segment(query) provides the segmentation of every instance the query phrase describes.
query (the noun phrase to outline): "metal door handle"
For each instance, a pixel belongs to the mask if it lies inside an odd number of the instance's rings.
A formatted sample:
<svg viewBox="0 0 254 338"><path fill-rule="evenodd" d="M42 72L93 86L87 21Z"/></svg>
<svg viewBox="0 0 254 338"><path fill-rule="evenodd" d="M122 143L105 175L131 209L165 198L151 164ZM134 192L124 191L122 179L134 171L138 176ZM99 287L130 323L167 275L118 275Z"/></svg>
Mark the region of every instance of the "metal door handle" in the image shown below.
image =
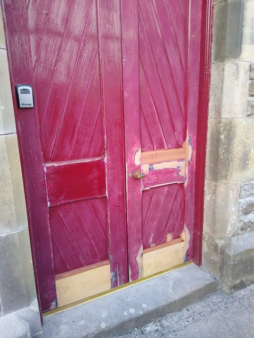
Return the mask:
<svg viewBox="0 0 254 338"><path fill-rule="evenodd" d="M138 170L136 171L135 171L133 175L135 179L143 179L145 176L146 175L142 173Z"/></svg>

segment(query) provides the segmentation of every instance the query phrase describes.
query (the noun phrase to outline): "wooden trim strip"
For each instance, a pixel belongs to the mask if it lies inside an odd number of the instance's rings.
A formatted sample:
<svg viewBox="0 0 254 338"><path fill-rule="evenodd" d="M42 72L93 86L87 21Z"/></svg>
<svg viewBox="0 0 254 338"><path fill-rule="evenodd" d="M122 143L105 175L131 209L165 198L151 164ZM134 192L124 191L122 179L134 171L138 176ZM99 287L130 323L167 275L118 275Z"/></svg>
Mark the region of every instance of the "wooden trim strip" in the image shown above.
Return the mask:
<svg viewBox="0 0 254 338"><path fill-rule="evenodd" d="M185 149L183 148L178 148L178 149L158 150L153 151L141 152L141 164L152 164L171 161L185 160Z"/></svg>
<svg viewBox="0 0 254 338"><path fill-rule="evenodd" d="M56 280L58 280L72 276L76 275L80 273L85 272L89 270L95 269L102 266L110 264L109 260L105 260L105 261L100 262L83 267L70 271L65 272L60 274L58 274L55 276Z"/></svg>
<svg viewBox="0 0 254 338"><path fill-rule="evenodd" d="M144 254L145 254L159 250L167 247L170 246L180 243L184 241L182 238L178 238L173 240L169 242L167 242L153 247L147 248L149 249L144 249Z"/></svg>
<svg viewBox="0 0 254 338"><path fill-rule="evenodd" d="M63 277L58 275L56 281L56 290L58 302L58 306L64 306L73 302L99 294L111 289L111 283L110 266L109 261L98 263L98 266L90 266L86 267L83 271L78 273L76 269L74 274L69 275L67 274Z"/></svg>
<svg viewBox="0 0 254 338"><path fill-rule="evenodd" d="M193 243L194 241L193 252L193 260L196 265L201 265L202 261L202 249L203 229L204 207L204 194L206 158L208 115L211 65L211 58L213 23L213 10L214 0L202 0L202 13L201 32L200 65L200 75L199 92L198 113L197 138L196 161L196 174L198 178L195 183L195 205Z"/></svg>

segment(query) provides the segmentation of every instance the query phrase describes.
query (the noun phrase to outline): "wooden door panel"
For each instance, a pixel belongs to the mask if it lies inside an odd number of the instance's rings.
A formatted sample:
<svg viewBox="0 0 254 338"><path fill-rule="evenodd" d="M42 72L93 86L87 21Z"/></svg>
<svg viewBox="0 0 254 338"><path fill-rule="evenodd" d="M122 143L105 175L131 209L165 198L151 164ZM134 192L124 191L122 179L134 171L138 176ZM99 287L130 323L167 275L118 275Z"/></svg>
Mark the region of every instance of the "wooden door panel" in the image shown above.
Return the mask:
<svg viewBox="0 0 254 338"><path fill-rule="evenodd" d="M107 212L107 198L101 198L97 199L86 200L74 203L70 203L59 206L53 207L50 210L52 243L54 254L54 266L56 274L62 273L103 261L108 259L108 235Z"/></svg>
<svg viewBox="0 0 254 338"><path fill-rule="evenodd" d="M88 198L106 196L106 183L105 162L104 158L97 158L84 161L75 161L57 162L45 165L47 184L49 206L52 206Z"/></svg>
<svg viewBox="0 0 254 338"><path fill-rule="evenodd" d="M142 94L143 79L142 68L146 75L146 79L151 92L151 97L156 97L156 92L159 91L160 95L163 95L166 102L162 108L158 104L154 107L160 122L160 127L163 131L164 139L167 138L165 145L159 144L156 149L171 148L182 147L186 135L185 112L186 82L186 78L184 75L183 68L179 61L180 57L176 39L172 31L172 27L166 27L165 30L171 28L164 37L161 31L165 21L168 26L171 24L166 1L150 2L151 1L139 0L139 34L141 67L140 76L140 89ZM141 107L144 101L148 99L148 95L141 96ZM176 138L177 144L172 144L171 138ZM159 3L163 3L165 8L161 9ZM158 88L155 79L161 83ZM182 16L179 16L178 20L183 20ZM151 131L151 138L155 137ZM141 149L146 149L144 144ZM170 126L170 129L166 129Z"/></svg>
<svg viewBox="0 0 254 338"><path fill-rule="evenodd" d="M149 190L143 191L142 202L142 212L143 234L143 245L144 249L150 248L163 243L172 241L174 239L179 238L181 233L183 232L184 222L183 216L184 196L184 192L183 185L177 184L173 184L155 188Z"/></svg>
<svg viewBox="0 0 254 338"><path fill-rule="evenodd" d="M33 162L30 167L25 164L29 210L29 221L36 232L35 252L41 283L40 289L43 312L56 305L55 280L61 305L107 289L150 274L192 258L194 222L194 201L196 166L196 147L201 5L201 0L192 1L184 0L58 0L46 1L32 0L14 0L11 4L6 0L2 0L6 9L9 35L8 42L13 83L30 83L34 87L35 109L21 111L15 107L22 141L21 146L25 161ZM92 274L97 278L102 272L104 281L93 285ZM137 170L145 175L144 180L134 179ZM15 52L22 44L25 56ZM36 192L34 202L32 197L34 187L38 188ZM29 183L32 176L34 186ZM20 19L17 23L16 12Z"/></svg>
<svg viewBox="0 0 254 338"><path fill-rule="evenodd" d="M132 174L141 167L141 171L145 176L140 183L133 183L133 189L128 189L128 198L140 207L141 199L142 221L138 226L142 228L140 241L140 231L133 219L135 215L132 209L128 209L129 247L129 255L131 278L135 279L145 276L149 273L158 272L158 267L161 259L169 259L165 254L176 254L176 262L170 258L169 262L165 262L160 266L167 267L179 264L185 259L188 250L187 260L192 258L192 246L194 223L194 214L195 151L196 147L195 143L198 95L197 91L199 78L199 57L201 1L192 2L187 0L132 0L132 15L138 22L138 48L132 51L139 60L138 74L139 78L139 118L133 118L132 122L140 126L140 132L132 136L135 140L135 145L140 145L140 149L136 149L135 166L132 165L133 159L129 159L128 168L132 168ZM128 36L123 35L123 50L128 47L129 41ZM134 91L129 90L124 101L128 101L131 96L136 95ZM124 69L132 68L126 59L124 63ZM134 150L130 145L125 151L133 154ZM131 186L131 174L127 180L127 186ZM136 247L135 256L131 247ZM175 244L177 249L169 248ZM156 253L157 247L162 253ZM130 135L126 131L126 139ZM151 263L153 268L147 266ZM128 102L124 104L128 107Z"/></svg>

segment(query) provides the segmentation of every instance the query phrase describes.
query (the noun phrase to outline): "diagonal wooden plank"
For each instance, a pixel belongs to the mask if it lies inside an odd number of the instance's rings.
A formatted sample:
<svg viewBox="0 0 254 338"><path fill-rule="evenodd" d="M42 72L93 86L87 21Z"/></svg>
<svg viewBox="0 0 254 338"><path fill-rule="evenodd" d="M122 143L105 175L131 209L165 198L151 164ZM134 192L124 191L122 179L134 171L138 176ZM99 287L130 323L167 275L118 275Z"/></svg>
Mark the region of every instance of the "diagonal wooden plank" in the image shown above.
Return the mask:
<svg viewBox="0 0 254 338"><path fill-rule="evenodd" d="M79 157L74 158L71 154L77 137L84 137L89 130L89 128L83 130L79 130L92 119L92 123L96 117L95 112L100 102L100 88L98 85L98 76L95 76L95 69L98 73L98 53L97 51L92 60L92 57L82 59L84 55L79 54L81 60L77 60L77 65L69 89L67 101L63 110L61 120L52 150L51 159L53 161L60 161L66 159L79 159ZM92 110L86 112L84 108L87 100L92 100L92 106L88 107ZM86 142L83 144L87 146ZM89 64L86 64L88 60ZM86 76L82 75L86 73Z"/></svg>
<svg viewBox="0 0 254 338"><path fill-rule="evenodd" d="M53 207L50 211L51 235L55 242L58 248L65 260L68 265L69 269L72 270L83 266L84 264L79 254L76 246L70 238L70 236L67 228L66 228L62 218L58 211L58 207Z"/></svg>
<svg viewBox="0 0 254 338"><path fill-rule="evenodd" d="M143 18L152 54L155 60L156 65L161 81L163 85L163 89L168 105L179 143L182 144L185 138L185 123L183 114L177 93L174 81L170 67L168 63L167 57L165 54L165 50L161 38L154 11L153 7L148 5L147 1L140 0L140 11Z"/></svg>
<svg viewBox="0 0 254 338"><path fill-rule="evenodd" d="M28 7L27 12L28 10L28 20L30 36L31 47L31 51L33 63L33 67L35 67L35 63L42 49L40 48L47 25L50 17L49 12L50 14L50 8L54 3L54 1L47 0L43 1L37 0L29 0Z"/></svg>
<svg viewBox="0 0 254 338"><path fill-rule="evenodd" d="M80 149L80 157L86 157L88 158L96 156L105 156L105 141L104 137L105 133L105 129L104 127L103 120L102 103L100 106L99 112L95 126L95 128L91 139L88 147L85 147L83 144ZM73 153L73 157L74 155L76 153Z"/></svg>
<svg viewBox="0 0 254 338"><path fill-rule="evenodd" d="M75 158L79 158L83 155L81 150L86 149L90 149L92 139L96 130L95 129L97 122L98 118L102 119L101 110L101 94L100 89L99 66L99 59L97 54L91 74L91 78L87 92L85 97L83 106L79 114L80 115L79 119L77 123L73 129L73 133L69 133L69 138L71 146L69 152L68 157L73 159ZM104 140L103 134L97 136L98 138L102 138ZM66 131L62 132L64 138L66 135ZM62 143L59 141L59 145ZM97 154L93 155L97 157Z"/></svg>
<svg viewBox="0 0 254 338"><path fill-rule="evenodd" d="M64 257L58 247L53 237L52 240L52 246L53 254L54 268L55 274L63 273L67 271L70 271L70 268Z"/></svg>
<svg viewBox="0 0 254 338"><path fill-rule="evenodd" d="M45 108L45 112L41 124L41 132L42 146L45 160L49 161L54 147L56 136L60 127L63 116L65 116L65 110L69 95L72 87L73 79L76 74L80 55L84 48L84 43L82 43L85 35L96 29L96 23L91 22L91 6L92 0L89 0L89 3L85 3L80 0L74 2L75 4L73 10L70 14L70 20L68 20L66 31L60 50L49 95ZM96 45L94 54L92 53L88 53L93 60L98 47ZM95 44L88 40L87 42L88 46ZM77 25L77 17L82 24ZM73 117L75 119L77 112L74 112ZM80 40L79 44L76 43L76 39ZM83 54L87 57L87 52Z"/></svg>
<svg viewBox="0 0 254 338"><path fill-rule="evenodd" d="M144 113L141 106L140 105L140 109L139 109L141 117L141 149L144 150L154 150L155 148L149 128L145 118Z"/></svg>
<svg viewBox="0 0 254 338"><path fill-rule="evenodd" d="M65 44L63 44L64 33L66 33L68 21L71 16L69 14L70 9L67 3L67 0L63 0L59 7L59 1L53 0L48 15L48 21L40 43L40 50L34 66L35 89L37 93L37 101L39 116L39 122L41 123L49 97L50 90L52 90L53 79L55 75L55 71L60 50ZM74 8L72 4L71 4L72 11Z"/></svg>
<svg viewBox="0 0 254 338"><path fill-rule="evenodd" d="M166 238L168 234L172 234L172 236L174 232L176 227L179 215L179 211L181 211L184 204L184 198L183 189L183 185L181 185L177 184L177 188L176 193L175 193L172 207L168 217L166 225L163 232L163 238Z"/></svg>
<svg viewBox="0 0 254 338"><path fill-rule="evenodd" d="M153 2L156 14L157 23L160 30L161 36L162 41L165 49L165 53L172 72L172 76L173 76L178 98L180 102L181 108L185 116L186 84L186 57L183 61L179 49L179 45L181 37L175 32L172 22L171 16L168 10L168 7L165 6L165 2L154 0ZM181 20L181 17L178 13L178 20ZM184 33L187 35L187 32Z"/></svg>
<svg viewBox="0 0 254 338"><path fill-rule="evenodd" d="M183 3L181 7L181 1L165 1L166 6L165 10L168 14L174 33L178 48L182 63L182 64L187 75L187 60L188 26L189 19L188 18L188 13L189 1L184 1L184 5ZM156 0L158 4L160 1Z"/></svg>
<svg viewBox="0 0 254 338"><path fill-rule="evenodd" d="M140 102L145 119L148 126L149 131L156 149L166 149L167 147L158 114L151 95L150 89L147 82L145 75L144 70L141 62L140 71Z"/></svg>
<svg viewBox="0 0 254 338"><path fill-rule="evenodd" d="M142 7L141 11L144 19L146 30L151 47L152 51L152 54L155 59L155 61L157 68L160 73L160 77L165 80L171 85L171 89L174 90L175 98L175 104L179 107L184 117L184 113L181 106L181 101L179 97L179 94L177 90L177 85L174 78L174 72L171 67L169 60L165 51L165 47L164 42L162 38L158 21L156 15L154 7L149 5L146 1ZM158 59L158 48L160 51L161 59Z"/></svg>
<svg viewBox="0 0 254 338"><path fill-rule="evenodd" d="M156 107L157 113L160 117L165 138L166 138L167 146L168 148L177 147L179 144L176 139L174 122L170 113L163 87L163 84L160 77L157 66L151 47L142 16L139 10L139 35L140 57L141 63L146 74L146 78Z"/></svg>

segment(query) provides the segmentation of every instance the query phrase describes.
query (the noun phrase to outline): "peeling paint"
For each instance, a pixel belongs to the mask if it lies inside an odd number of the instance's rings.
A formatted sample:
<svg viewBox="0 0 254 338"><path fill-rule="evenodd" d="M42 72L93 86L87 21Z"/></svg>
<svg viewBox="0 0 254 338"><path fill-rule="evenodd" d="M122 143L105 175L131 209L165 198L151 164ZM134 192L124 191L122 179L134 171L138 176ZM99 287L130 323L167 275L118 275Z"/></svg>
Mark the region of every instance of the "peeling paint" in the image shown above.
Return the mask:
<svg viewBox="0 0 254 338"><path fill-rule="evenodd" d="M183 238L184 243L183 254L184 252L183 258L183 262L185 262L187 258L187 252L189 248L190 242L191 237L190 232L186 225L185 224L183 232L181 236L182 240Z"/></svg>
<svg viewBox="0 0 254 338"><path fill-rule="evenodd" d="M138 166L141 164L141 149L137 151L136 151L134 159L135 165Z"/></svg>
<svg viewBox="0 0 254 338"><path fill-rule="evenodd" d="M166 242L169 242L173 240L173 234L172 233L168 233L166 237Z"/></svg>
<svg viewBox="0 0 254 338"><path fill-rule="evenodd" d="M180 176L184 176L185 174L185 161L171 161L167 162L163 162L155 164L150 164L152 165L146 164L142 165L142 170L145 175L149 174L150 169L152 171L167 169L174 169L179 170L179 174Z"/></svg>
<svg viewBox="0 0 254 338"><path fill-rule="evenodd" d="M141 244L140 248L137 255L135 259L136 259L136 261L138 268L138 276L132 276L132 273L130 273L130 276L131 280L137 279L138 278L142 278L143 276L143 245ZM130 269L131 271L131 268Z"/></svg>

